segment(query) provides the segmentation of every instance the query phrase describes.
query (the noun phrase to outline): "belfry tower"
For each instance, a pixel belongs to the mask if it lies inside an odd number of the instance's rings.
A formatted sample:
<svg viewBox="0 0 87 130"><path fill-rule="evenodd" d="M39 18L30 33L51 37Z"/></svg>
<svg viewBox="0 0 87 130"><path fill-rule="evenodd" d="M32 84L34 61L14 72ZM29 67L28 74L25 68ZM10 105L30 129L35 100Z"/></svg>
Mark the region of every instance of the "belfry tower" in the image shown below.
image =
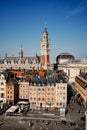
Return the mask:
<svg viewBox="0 0 87 130"><path fill-rule="evenodd" d="M22 44L21 47L19 51L19 57L20 59L23 58L23 53Z"/></svg>
<svg viewBox="0 0 87 130"><path fill-rule="evenodd" d="M48 38L48 34L47 29L45 26L42 36L41 43L41 65L43 69L47 69L50 64L50 42Z"/></svg>

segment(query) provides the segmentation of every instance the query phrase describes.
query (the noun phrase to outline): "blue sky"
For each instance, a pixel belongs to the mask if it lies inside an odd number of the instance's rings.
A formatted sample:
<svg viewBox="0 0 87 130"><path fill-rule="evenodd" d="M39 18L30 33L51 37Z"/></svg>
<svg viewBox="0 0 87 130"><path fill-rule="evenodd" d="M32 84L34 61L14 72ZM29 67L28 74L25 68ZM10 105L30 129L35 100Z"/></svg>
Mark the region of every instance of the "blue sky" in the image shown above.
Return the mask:
<svg viewBox="0 0 87 130"><path fill-rule="evenodd" d="M76 59L86 58L87 60L87 0L0 0L0 57L4 57L6 52L8 56L18 56L19 51L20 47L20 43L22 43L23 48L24 52L24 56L35 56L36 54L40 55L40 42L45 25L48 28L49 38L51 42L50 49L51 61L54 61L56 58L56 56L63 52L67 52L70 53L75 56Z"/></svg>

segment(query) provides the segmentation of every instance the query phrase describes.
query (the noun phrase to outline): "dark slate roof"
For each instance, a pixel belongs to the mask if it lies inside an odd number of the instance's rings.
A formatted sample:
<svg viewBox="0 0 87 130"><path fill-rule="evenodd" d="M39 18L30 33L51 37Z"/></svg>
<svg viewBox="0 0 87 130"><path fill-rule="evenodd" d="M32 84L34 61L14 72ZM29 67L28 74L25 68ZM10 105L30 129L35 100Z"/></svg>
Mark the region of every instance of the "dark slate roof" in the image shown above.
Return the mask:
<svg viewBox="0 0 87 130"><path fill-rule="evenodd" d="M6 80L7 80L8 74L8 72L6 71L0 71L0 75L3 74L4 75Z"/></svg>
<svg viewBox="0 0 87 130"><path fill-rule="evenodd" d="M49 84L50 86L54 84L55 86L56 80L54 77L47 77L49 78L43 77L39 77L35 76L37 77L32 77L30 81L30 84L34 85L35 84L41 86Z"/></svg>
<svg viewBox="0 0 87 130"><path fill-rule="evenodd" d="M30 84L35 85L35 84L40 86L45 85L47 84L47 80L46 77L41 77L41 78L37 76L33 76L35 77L32 77L30 81L29 80Z"/></svg>
<svg viewBox="0 0 87 130"><path fill-rule="evenodd" d="M75 57L74 56L68 53L63 53L59 54L56 58L56 60L61 59L73 59L74 61Z"/></svg>
<svg viewBox="0 0 87 130"><path fill-rule="evenodd" d="M47 82L48 83L51 85L56 83L56 77L52 76L54 77L48 77Z"/></svg>
<svg viewBox="0 0 87 130"><path fill-rule="evenodd" d="M5 57L4 59L0 59L0 64L4 63L5 60L7 63L11 63L12 60L14 63L18 63L19 59L21 62L21 63L25 63L27 61L29 63L31 63L35 60L36 63L40 63L40 56L35 55L37 56L33 57L24 57L20 59L20 57Z"/></svg>
<svg viewBox="0 0 87 130"><path fill-rule="evenodd" d="M29 81L30 85L35 85L42 86L47 85L51 86L55 86L56 83L62 83L60 82L65 83L69 82L68 81L68 77L64 75L60 74L59 74L56 76L44 77L40 77L36 76L32 77Z"/></svg>
<svg viewBox="0 0 87 130"><path fill-rule="evenodd" d="M61 83L67 83L68 81L68 76L66 75L61 74L63 73L58 73L57 78L57 82L59 83L63 82Z"/></svg>
<svg viewBox="0 0 87 130"><path fill-rule="evenodd" d="M18 84L18 82L14 74L13 74L9 72L8 75L7 79L7 83L10 83L16 85Z"/></svg>

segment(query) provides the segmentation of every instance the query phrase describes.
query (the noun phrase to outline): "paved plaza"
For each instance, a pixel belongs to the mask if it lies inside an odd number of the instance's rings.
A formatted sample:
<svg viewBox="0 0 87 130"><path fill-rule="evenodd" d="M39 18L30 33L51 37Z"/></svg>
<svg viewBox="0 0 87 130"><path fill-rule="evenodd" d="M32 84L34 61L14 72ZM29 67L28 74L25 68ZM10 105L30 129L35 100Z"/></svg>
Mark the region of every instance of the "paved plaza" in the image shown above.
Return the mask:
<svg viewBox="0 0 87 130"><path fill-rule="evenodd" d="M0 116L0 120L1 124L0 126L0 130L85 130L85 121L81 120L81 117L84 117L84 114L85 108L81 107L80 106L77 102L72 102L68 105L67 109L68 111L65 117L61 117L59 116L59 112L55 111L52 111L51 113L50 109L47 113L49 113L48 115L44 115L43 112L43 111L41 112L39 111L36 113L37 112L33 112L29 111L26 116L27 117L23 116L5 116L4 114ZM32 125L29 126L29 122L32 122ZM54 115L51 114L54 113ZM79 110L80 107L80 112Z"/></svg>
<svg viewBox="0 0 87 130"><path fill-rule="evenodd" d="M84 115L86 110L78 101L78 99L76 99L73 97L72 97L66 109L67 110L66 113L65 117L61 117L60 114L61 113L57 110L33 110L35 111L29 110L26 115L23 115L23 113L13 116L7 116L4 114L0 115L0 130L85 130L85 115Z"/></svg>

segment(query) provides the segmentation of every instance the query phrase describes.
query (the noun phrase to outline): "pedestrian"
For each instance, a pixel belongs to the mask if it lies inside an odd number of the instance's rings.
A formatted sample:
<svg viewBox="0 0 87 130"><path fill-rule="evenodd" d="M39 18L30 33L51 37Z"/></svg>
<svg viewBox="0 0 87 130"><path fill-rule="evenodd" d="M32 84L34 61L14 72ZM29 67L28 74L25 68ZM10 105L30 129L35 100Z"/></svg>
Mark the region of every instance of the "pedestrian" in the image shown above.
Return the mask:
<svg viewBox="0 0 87 130"><path fill-rule="evenodd" d="M80 108L78 112L79 114L80 112Z"/></svg>

